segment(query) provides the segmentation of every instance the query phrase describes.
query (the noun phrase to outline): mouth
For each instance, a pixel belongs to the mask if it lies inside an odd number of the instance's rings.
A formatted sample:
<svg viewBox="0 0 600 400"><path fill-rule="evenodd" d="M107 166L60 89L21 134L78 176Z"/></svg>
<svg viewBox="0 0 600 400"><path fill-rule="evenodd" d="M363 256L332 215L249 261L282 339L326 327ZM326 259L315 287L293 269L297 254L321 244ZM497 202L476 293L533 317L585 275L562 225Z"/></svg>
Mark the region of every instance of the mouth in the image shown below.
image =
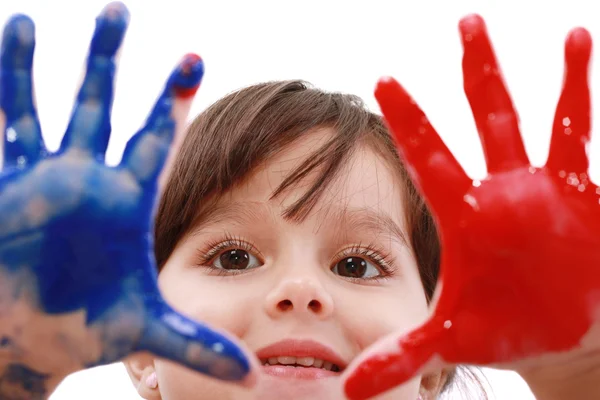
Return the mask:
<svg viewBox="0 0 600 400"><path fill-rule="evenodd" d="M341 367L335 363L321 359L312 357L276 356L278 357L270 357L267 359L260 359L263 366L270 366L277 365L298 368L318 368L333 372L341 372Z"/></svg>
<svg viewBox="0 0 600 400"><path fill-rule="evenodd" d="M344 370L347 364L338 354L328 347L317 342L306 340L285 340L264 348L258 351L257 355L262 365L263 371L266 374L283 378L308 379L318 379L337 376Z"/></svg>

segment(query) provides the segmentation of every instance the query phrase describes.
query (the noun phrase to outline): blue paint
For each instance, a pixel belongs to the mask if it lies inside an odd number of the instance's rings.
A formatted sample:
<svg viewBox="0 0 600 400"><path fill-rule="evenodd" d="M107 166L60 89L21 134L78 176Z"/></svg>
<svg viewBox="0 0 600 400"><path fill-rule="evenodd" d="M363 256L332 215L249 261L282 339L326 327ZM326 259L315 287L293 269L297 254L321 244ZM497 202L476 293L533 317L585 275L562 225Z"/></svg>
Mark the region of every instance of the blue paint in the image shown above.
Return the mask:
<svg viewBox="0 0 600 400"><path fill-rule="evenodd" d="M33 102L32 87L32 73L33 55L35 44L35 32L34 25L29 17L22 15L16 15L9 20L2 36L2 47L0 51L0 106L5 115L7 135L4 135L4 167L16 167L27 162L36 162L45 148L43 143L36 110Z"/></svg>
<svg viewBox="0 0 600 400"><path fill-rule="evenodd" d="M195 94L199 84L199 80L204 74L204 64L199 56L192 54L187 54L177 70L178 73L172 75L173 82L172 83L178 93L184 96Z"/></svg>
<svg viewBox="0 0 600 400"><path fill-rule="evenodd" d="M70 148L76 148L86 151L91 151L102 160L107 147L111 130L110 119L114 87L114 80L116 67L115 56L122 43L129 20L129 14L125 6L119 3L112 3L106 7L96 21L96 27L90 47L87 63L86 74L78 95L71 120L61 143L61 151Z"/></svg>
<svg viewBox="0 0 600 400"><path fill-rule="evenodd" d="M157 192L157 179L166 158L175 127L171 114L173 104L182 89L194 90L200 83L204 69L201 59L187 56L173 72L144 126L128 143L121 164L116 167L108 167L102 162L110 134L110 110L113 96L114 56L123 38L129 17L125 6L116 2L108 6L98 18L88 60L86 77L79 93L68 130L57 154L45 154L31 97L31 62L33 54L33 41L18 41L16 32L23 23L33 33L33 23L27 17L17 16L10 20L4 31L1 54L0 107L10 117L7 127L27 113L36 123L23 127L13 145L5 147L5 158L15 161L21 156L29 157L25 165L10 165L0 173L0 279L12 279L27 271L35 279L18 282L13 294L15 300L27 289L39 296L39 310L51 316L86 310L86 328L100 333L102 353L98 359L81 361L87 367L114 362L135 351L148 351L222 380L242 380L250 371L249 359L236 344L204 325L179 315L164 302L158 291L156 267L153 255L152 224ZM40 136L40 147L30 147L19 138ZM3 337L1 342L7 346L18 338Z"/></svg>
<svg viewBox="0 0 600 400"><path fill-rule="evenodd" d="M204 71L204 65L202 61L199 57L193 55L189 55L184 59L184 63L190 63L188 71L184 74L179 73L174 75L174 80L173 84L176 86L186 88L192 88L197 86L199 82L199 78L203 77ZM179 67L178 70L182 70Z"/></svg>
<svg viewBox="0 0 600 400"><path fill-rule="evenodd" d="M42 400L47 398L47 394L46 382L49 376L33 370L22 364L15 363L8 366L0 377L0 399L10 400L11 399L23 399Z"/></svg>

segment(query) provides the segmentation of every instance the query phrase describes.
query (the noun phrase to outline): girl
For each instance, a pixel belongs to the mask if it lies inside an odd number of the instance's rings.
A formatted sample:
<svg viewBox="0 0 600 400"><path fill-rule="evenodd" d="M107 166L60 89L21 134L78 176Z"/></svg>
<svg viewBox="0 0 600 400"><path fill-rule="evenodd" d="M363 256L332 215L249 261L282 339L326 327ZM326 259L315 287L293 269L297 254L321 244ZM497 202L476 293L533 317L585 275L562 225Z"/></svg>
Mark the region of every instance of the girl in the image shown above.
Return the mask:
<svg viewBox="0 0 600 400"><path fill-rule="evenodd" d="M116 361L131 351L150 351L127 360L128 370L142 397L150 399L343 398L341 374L362 350L389 332L416 326L426 319L439 268L439 244L431 216L410 182L380 117L366 111L358 98L310 89L300 81L261 84L235 93L216 103L192 124L165 188L155 225L155 245L160 288L167 301L191 319L172 311L157 293L151 270L155 268L146 234L155 186L170 135L185 115L186 97L194 92L202 72L198 58L187 57L175 71L143 130L131 140L119 168L106 168L102 161L108 138L107 118L110 110L115 55L129 18L123 5L111 3L99 17L88 61L88 68L68 130L59 153L47 156L41 140L31 94L31 67L33 26L28 18L16 17L9 22L3 39L2 108L6 116L5 169L1 180L0 208L14 211L2 214L0 250L2 281L9 288L16 288L3 304L10 311L2 326L4 353L0 393L3 398L45 398L63 376L79 368ZM454 370L440 370L418 377L386 398L436 398L454 383ZM231 340L191 321L200 319L234 334L261 363L258 384L249 363ZM198 376L191 369L226 380L240 380L253 389L236 387ZM27 317L27 325L14 319L18 314ZM191 368L185 370L164 358Z"/></svg>
<svg viewBox="0 0 600 400"><path fill-rule="evenodd" d="M245 341L262 363L263 377L252 393L196 382L190 375L185 384L176 379L186 373L172 364L149 360L128 364L131 375L149 398L186 398L205 390L205 397L226 398L342 398L335 374L346 371L345 394L356 400L378 395L392 399L437 398L452 383L453 373L444 364L497 364L520 371L540 400L568 398L598 399L598 299L600 251L599 189L588 178L588 161L585 149L590 133L589 89L587 79L592 37L581 27L568 34L565 48L566 78L556 114L548 163L542 168L531 167L519 134L518 120L502 79L482 18L470 15L460 22L465 89L482 139L489 175L483 182L469 180L420 110L398 82L382 79L375 93L410 168L407 172L381 119L365 110L358 98L309 89L300 82L279 82L255 86L236 92L214 104L191 125L158 210L156 230L156 254L162 293L185 313L223 327ZM434 209L444 239L447 274L444 290L434 293L440 266L440 245L433 219L411 181L415 181ZM364 349L383 335L390 337L360 356ZM437 302L431 317L427 314L429 301ZM194 301L197 289L209 295Z"/></svg>
<svg viewBox="0 0 600 400"><path fill-rule="evenodd" d="M155 245L161 291L168 302L192 318L221 327L241 338L260 360L264 375L252 392L211 381L174 364L146 357L127 362L128 372L143 399L184 399L196 397L207 399L343 398L339 376L362 350L393 330L412 328L425 320L439 270L440 248L433 220L402 166L390 136L380 117L367 111L358 97L316 90L299 81L265 83L243 89L221 99L194 120L188 130L164 192L156 218ZM453 370L441 370L419 377L382 398L399 399L435 399L454 382Z"/></svg>
<svg viewBox="0 0 600 400"><path fill-rule="evenodd" d="M156 264L148 254L152 244L147 235L157 180L172 135L183 119L185 98L196 90L202 70L198 57L189 57L176 69L144 128L130 141L120 167L107 169L102 160L108 139L114 58L128 19L123 6L111 4L100 17L88 60L88 71L60 152L49 156L42 144L31 91L32 26L28 19L13 19L3 38L0 106L6 119L5 164L0 180L0 281L3 285L0 394L5 398L44 398L61 377L75 369L116 361L133 352L151 352L127 359L129 373L144 398L342 398L342 375L365 348L390 332L403 333L425 323L439 268L439 245L431 216L410 181L378 116L366 112L357 98L310 89L300 82L281 82L254 86L229 96L202 114L190 129L165 190L156 222ZM436 207L447 205L445 212L466 202L479 216L502 216L488 205L509 206L512 198L485 196L507 186L495 177L472 197L442 199L442 165L460 185L447 187L452 197L467 184L423 117L400 89L395 91L408 115L385 113L397 128L405 118L414 129L396 131L408 139L401 144L423 151L423 141L436 150L422 158L411 157L411 173ZM438 398L453 382L454 370L439 367L419 369L426 356L406 369L406 358L377 356L358 369L349 394L358 399L390 389L383 398ZM562 192L545 191L565 209L576 206L560 226L580 221L589 208L578 196L592 185L578 173L576 191L557 184ZM515 143L511 114L490 114L490 101L480 96L478 120L488 140L510 131L512 150ZM527 329L517 333L501 306L484 327L494 340L521 338L532 332L527 313L515 314ZM476 343L461 343L465 351L480 346L480 363L509 361L533 354L532 350L498 352L497 342L488 346L481 336L469 336ZM582 335L580 307L569 307L574 316L556 343L534 342L537 353L564 348ZM508 165L487 147L492 173L526 165L519 148L501 154L513 157ZM257 369L233 339L192 321L201 318L242 339L262 365ZM496 294L480 291L462 306L478 323L488 307L472 308ZM489 240L490 251L460 253L470 263L470 255L507 257L495 240ZM225 380L239 381L249 388L239 388L201 378L176 364ZM598 254L585 247L575 254L584 273ZM586 118L574 111L573 128L566 122L579 147L586 132L577 125ZM154 266L161 270L158 282L166 299L184 314L175 313L156 291ZM546 173L526 168L528 182L539 185ZM460 318L442 320L439 329L464 328ZM498 77L497 69L478 60L477 71ZM588 296L599 279L590 274L582 294ZM533 382L547 385L549 374L530 374ZM569 160L560 151L554 153L552 168ZM572 230L565 233L586 239L593 230ZM468 280L454 271L453 290ZM477 276L493 278L499 262ZM480 31L464 35L469 42L481 39ZM472 85L480 95L490 93L476 81ZM520 259L534 263L529 246ZM557 261L545 256L546 265L557 269ZM543 216L527 196L533 215ZM369 384L361 394L357 376ZM548 299L549 295L537 292L533 298ZM522 283L517 273L508 283ZM421 355L413 345L409 357ZM446 310L442 295L437 310ZM533 225L535 237L545 232ZM466 352L449 362L470 357ZM463 231L467 239L478 230ZM566 172L555 175L566 180Z"/></svg>

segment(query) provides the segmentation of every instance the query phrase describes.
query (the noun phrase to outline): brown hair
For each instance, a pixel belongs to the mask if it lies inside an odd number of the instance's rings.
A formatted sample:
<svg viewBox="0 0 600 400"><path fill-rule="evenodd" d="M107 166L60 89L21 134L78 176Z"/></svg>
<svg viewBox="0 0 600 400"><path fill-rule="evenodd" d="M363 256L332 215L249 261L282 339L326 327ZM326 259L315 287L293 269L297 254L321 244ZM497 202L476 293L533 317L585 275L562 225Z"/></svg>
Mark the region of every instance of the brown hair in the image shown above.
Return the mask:
<svg viewBox="0 0 600 400"><path fill-rule="evenodd" d="M348 155L359 143L366 142L392 163L402 178L402 186L405 190L408 233L416 256L426 296L431 299L439 271L440 247L433 219L409 178L397 154L393 141L380 116L368 111L360 98L351 95L322 92L301 81L282 81L255 85L230 94L218 101L197 117L190 126L175 162L159 206L155 228L155 250L158 267L162 267L181 238L210 208L217 198L242 181L258 166L312 129L323 127L333 127L336 134L310 157L275 190L272 197L276 197L319 167L322 172L303 196L286 210L285 218L300 222L308 215L329 183L335 179Z"/></svg>
<svg viewBox="0 0 600 400"><path fill-rule="evenodd" d="M158 267L162 268L179 241L215 204L220 196L247 178L255 168L314 128L331 127L335 133L328 141L286 178L272 194L272 199L314 171L321 172L300 199L285 211L284 218L300 222L308 215L330 183L336 178L349 154L361 144L366 144L383 156L399 174L404 192L408 233L419 268L420 276L428 301L432 298L439 272L440 256L440 244L433 219L421 197L417 192L399 158L392 139L380 116L368 111L360 98L348 94L329 93L313 88L301 81L283 81L255 85L232 93L218 101L197 117L189 128L166 185L158 210L155 228L155 250ZM454 375L452 371L446 385L450 384Z"/></svg>

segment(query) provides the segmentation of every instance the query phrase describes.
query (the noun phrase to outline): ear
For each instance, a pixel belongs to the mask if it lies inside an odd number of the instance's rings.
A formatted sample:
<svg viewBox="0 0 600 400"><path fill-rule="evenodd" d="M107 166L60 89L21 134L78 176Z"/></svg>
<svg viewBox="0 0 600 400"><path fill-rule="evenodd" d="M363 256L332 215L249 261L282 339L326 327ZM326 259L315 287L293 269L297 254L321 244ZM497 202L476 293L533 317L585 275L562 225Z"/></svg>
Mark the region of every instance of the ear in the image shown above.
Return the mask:
<svg viewBox="0 0 600 400"><path fill-rule="evenodd" d="M154 360L152 356L146 353L139 353L128 357L123 362L130 377L130 378L140 397L147 400L161 400L161 396L157 384L152 384L152 378L154 378L154 382L156 382L155 370L154 365Z"/></svg>
<svg viewBox="0 0 600 400"><path fill-rule="evenodd" d="M445 369L434 373L433 373L422 376L420 388L419 392L421 400L432 400L437 399L444 387L447 380L449 376L449 371Z"/></svg>

